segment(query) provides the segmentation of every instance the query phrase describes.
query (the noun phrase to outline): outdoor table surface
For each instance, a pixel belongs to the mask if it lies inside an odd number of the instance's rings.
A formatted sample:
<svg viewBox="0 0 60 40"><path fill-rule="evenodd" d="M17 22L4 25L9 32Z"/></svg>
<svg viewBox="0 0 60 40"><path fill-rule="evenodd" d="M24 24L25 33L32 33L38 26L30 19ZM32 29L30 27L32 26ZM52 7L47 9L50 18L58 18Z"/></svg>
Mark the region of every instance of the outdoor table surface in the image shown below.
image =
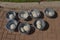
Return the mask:
<svg viewBox="0 0 60 40"><path fill-rule="evenodd" d="M10 5L6 4L7 6L4 6L5 4L3 6L1 2L0 6L1 5L4 7L0 8L0 40L60 40L60 6L58 5L57 5L58 3L59 5L58 1L57 4L56 4L57 6L54 6L53 3L50 5L48 4L44 6L40 6L44 3L40 4L36 3L38 4L33 4L27 5L29 4L26 5L25 3L25 7L22 3L19 9L17 6L16 8L12 5L8 4ZM57 13L57 17L53 19L51 18L47 18L49 17L43 16L45 17L41 19L45 20L47 23L48 21L49 27L48 29L44 31L40 31L37 29L35 29L35 32L29 35L27 35L17 32L11 32L7 31L7 29L5 27L7 22L8 22L6 18L6 14L9 10L13 10L17 12L19 12L21 10L30 10L34 8L36 8L42 11L46 10L44 9L46 8L49 7L50 7L54 9ZM35 19L31 20L33 21L28 21L29 23L33 23ZM10 6L12 6L14 8L7 7ZM21 19L21 22L23 22L25 21ZM33 7L33 5L34 5L34 6ZM48 5L49 5L49 6L48 7ZM52 5L52 6L51 7L51 5Z"/></svg>

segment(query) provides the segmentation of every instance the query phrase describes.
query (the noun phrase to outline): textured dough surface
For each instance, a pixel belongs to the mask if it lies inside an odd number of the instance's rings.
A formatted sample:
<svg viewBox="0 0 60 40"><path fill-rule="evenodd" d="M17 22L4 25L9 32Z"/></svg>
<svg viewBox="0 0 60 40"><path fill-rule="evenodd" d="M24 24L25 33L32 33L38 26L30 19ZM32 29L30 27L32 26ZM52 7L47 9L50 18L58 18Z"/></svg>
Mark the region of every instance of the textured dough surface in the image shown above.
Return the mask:
<svg viewBox="0 0 60 40"><path fill-rule="evenodd" d="M10 26L10 29L15 29L16 26L13 24Z"/></svg>

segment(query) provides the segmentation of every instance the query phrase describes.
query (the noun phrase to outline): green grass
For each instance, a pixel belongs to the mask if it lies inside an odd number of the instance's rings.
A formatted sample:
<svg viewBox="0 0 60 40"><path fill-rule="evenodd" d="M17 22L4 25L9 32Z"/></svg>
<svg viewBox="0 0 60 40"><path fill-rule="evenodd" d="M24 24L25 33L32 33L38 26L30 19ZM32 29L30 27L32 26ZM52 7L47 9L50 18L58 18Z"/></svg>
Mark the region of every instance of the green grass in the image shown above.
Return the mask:
<svg viewBox="0 0 60 40"><path fill-rule="evenodd" d="M0 1L7 2L40 2L40 0L0 0ZM60 0L45 0L48 1L60 1Z"/></svg>
<svg viewBox="0 0 60 40"><path fill-rule="evenodd" d="M60 0L45 0L48 1L60 1Z"/></svg>
<svg viewBox="0 0 60 40"><path fill-rule="evenodd" d="M2 0L0 1L9 2L39 2L41 0Z"/></svg>

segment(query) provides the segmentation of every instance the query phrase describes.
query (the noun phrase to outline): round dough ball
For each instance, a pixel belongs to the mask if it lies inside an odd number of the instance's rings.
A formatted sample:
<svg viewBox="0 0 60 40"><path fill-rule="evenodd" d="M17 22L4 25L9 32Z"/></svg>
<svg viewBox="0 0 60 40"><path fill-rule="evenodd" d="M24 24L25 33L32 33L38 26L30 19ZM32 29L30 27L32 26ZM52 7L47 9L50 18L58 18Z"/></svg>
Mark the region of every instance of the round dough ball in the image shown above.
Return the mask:
<svg viewBox="0 0 60 40"><path fill-rule="evenodd" d="M55 11L51 8L46 8L45 12L48 17L53 17L55 15Z"/></svg>
<svg viewBox="0 0 60 40"><path fill-rule="evenodd" d="M13 19L14 17L13 13L12 15L11 13L9 16L10 19Z"/></svg>
<svg viewBox="0 0 60 40"><path fill-rule="evenodd" d="M49 12L49 16L54 16L54 12L50 11L52 12Z"/></svg>
<svg viewBox="0 0 60 40"><path fill-rule="evenodd" d="M24 30L25 29L21 28L21 31L24 32Z"/></svg>
<svg viewBox="0 0 60 40"><path fill-rule="evenodd" d="M38 29L42 28L41 27L41 23L42 22L38 21L36 23Z"/></svg>
<svg viewBox="0 0 60 40"><path fill-rule="evenodd" d="M37 14L33 11L32 13L33 17L37 17Z"/></svg>
<svg viewBox="0 0 60 40"><path fill-rule="evenodd" d="M22 28L27 32L31 31L30 30L30 26L28 25L26 25Z"/></svg>
<svg viewBox="0 0 60 40"><path fill-rule="evenodd" d="M23 13L22 11L21 17L25 19L29 16L28 13L29 12L24 11Z"/></svg>
<svg viewBox="0 0 60 40"><path fill-rule="evenodd" d="M11 24L10 27L10 29L15 29L16 25L15 27L15 24Z"/></svg>
<svg viewBox="0 0 60 40"><path fill-rule="evenodd" d="M37 17L41 14L38 12L37 12L33 11L32 13L33 17Z"/></svg>
<svg viewBox="0 0 60 40"><path fill-rule="evenodd" d="M40 13L40 11L36 9L33 9L35 10L31 10L33 11L31 12L33 17L39 17Z"/></svg>

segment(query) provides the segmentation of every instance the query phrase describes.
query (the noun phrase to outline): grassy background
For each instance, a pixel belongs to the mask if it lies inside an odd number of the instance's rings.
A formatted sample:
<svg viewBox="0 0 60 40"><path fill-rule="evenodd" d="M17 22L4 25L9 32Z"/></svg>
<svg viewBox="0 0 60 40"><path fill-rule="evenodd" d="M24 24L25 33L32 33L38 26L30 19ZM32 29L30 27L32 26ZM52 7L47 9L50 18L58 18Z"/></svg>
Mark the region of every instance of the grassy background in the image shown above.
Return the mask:
<svg viewBox="0 0 60 40"><path fill-rule="evenodd" d="M45 0L48 1L60 1L60 0Z"/></svg>
<svg viewBox="0 0 60 40"><path fill-rule="evenodd" d="M0 0L0 1L11 2L39 2L41 0Z"/></svg>
<svg viewBox="0 0 60 40"><path fill-rule="evenodd" d="M5 2L39 2L40 0L0 0L0 1L5 1ZM60 1L60 0L45 0L45 1ZM42 0L41 0L42 1Z"/></svg>

